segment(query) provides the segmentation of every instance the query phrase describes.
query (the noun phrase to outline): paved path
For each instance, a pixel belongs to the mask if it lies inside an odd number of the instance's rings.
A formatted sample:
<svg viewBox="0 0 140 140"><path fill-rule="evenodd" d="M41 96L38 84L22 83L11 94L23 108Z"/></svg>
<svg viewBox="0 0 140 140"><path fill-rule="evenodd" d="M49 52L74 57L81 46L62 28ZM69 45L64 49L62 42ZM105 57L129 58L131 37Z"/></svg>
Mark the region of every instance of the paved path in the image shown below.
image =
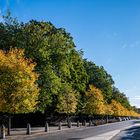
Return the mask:
<svg viewBox="0 0 140 140"><path fill-rule="evenodd" d="M136 123L131 127L130 127L127 129L122 130L122 131L112 138L112 140L140 140L140 121L136 121L138 122Z"/></svg>
<svg viewBox="0 0 140 140"><path fill-rule="evenodd" d="M33 134L28 136L26 135L24 130L24 134L17 135L15 136L7 137L8 140L12 139L13 140L109 140L115 135L120 132L120 130L124 129L129 126L131 126L137 122L138 121L130 120L128 121L118 122L114 123L97 126L87 127L79 127L81 128L74 127L70 129L66 128L62 128L64 129L60 131L57 130L48 132L48 133L43 132L44 130L43 128L41 132L41 128L39 133L33 133Z"/></svg>
<svg viewBox="0 0 140 140"><path fill-rule="evenodd" d="M112 131L105 133L92 137L90 137L82 140L111 140L114 136L115 135L119 133L121 131L119 130L115 130L113 131Z"/></svg>

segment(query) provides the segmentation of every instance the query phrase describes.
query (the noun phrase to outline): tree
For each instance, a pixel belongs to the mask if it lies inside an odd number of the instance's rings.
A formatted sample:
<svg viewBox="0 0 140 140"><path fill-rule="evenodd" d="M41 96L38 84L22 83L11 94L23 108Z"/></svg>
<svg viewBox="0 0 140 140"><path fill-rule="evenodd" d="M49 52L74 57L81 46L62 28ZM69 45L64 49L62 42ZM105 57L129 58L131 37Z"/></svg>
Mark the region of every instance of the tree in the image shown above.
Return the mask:
<svg viewBox="0 0 140 140"><path fill-rule="evenodd" d="M39 90L36 83L38 76L34 71L35 63L32 63L32 61L28 59L24 58L24 51L22 50L14 49L10 49L10 51L6 52L0 50L0 112L8 113L9 114L22 113L26 113L35 111L38 100Z"/></svg>
<svg viewBox="0 0 140 140"><path fill-rule="evenodd" d="M94 115L92 114L97 115L103 115L105 112L105 107L104 100L101 90L97 89L95 86L91 85L90 84L89 89L86 93L85 95L86 101L84 109L85 114Z"/></svg>
<svg viewBox="0 0 140 140"><path fill-rule="evenodd" d="M92 84L96 87L101 90L103 95L106 102L110 102L112 95L113 86L114 82L110 74L108 74L106 70L101 66L102 67L96 66L97 65L93 63L93 62L85 60L84 59L84 63L86 70L87 74L88 72L89 79L88 84Z"/></svg>
<svg viewBox="0 0 140 140"><path fill-rule="evenodd" d="M120 103L122 104L120 105L122 105L129 110L131 110L131 106L128 99L125 94L120 92L117 88L113 87L112 98L114 100Z"/></svg>
<svg viewBox="0 0 140 140"><path fill-rule="evenodd" d="M1 99L0 106L0 110L1 112L14 113L23 113L30 112L34 111L37 103L38 98L38 94L39 90L36 84L35 83L38 77L38 76L34 71L35 64L30 61L32 60L28 60L24 58L24 54L23 50L11 49L9 52L5 53L1 50L0 51L0 101Z"/></svg>
<svg viewBox="0 0 140 140"><path fill-rule="evenodd" d="M56 111L60 113L64 113L67 114L67 117L69 121L69 114L74 113L76 112L78 101L78 93L71 88L72 87L66 84L63 84L61 90L60 89L60 94L58 96L58 101L56 109Z"/></svg>
<svg viewBox="0 0 140 140"><path fill-rule="evenodd" d="M54 102L53 101L53 96L58 95L59 91L60 91L61 83L69 83L73 89L79 92L84 92L86 87L87 79L87 74L84 67L82 57L82 53L77 51L76 51L74 42L72 37L62 28L56 28L52 23L48 22L40 22L33 20L27 23L19 23L9 17L6 17L5 23L0 23L0 27L2 31L2 34L0 34L0 48L4 50L9 50L8 46L20 48L25 49L25 56L33 60L36 64L35 71L40 75L37 82L40 89L39 102L39 110L44 111L49 108L53 106Z"/></svg>
<svg viewBox="0 0 140 140"><path fill-rule="evenodd" d="M114 112L113 112L111 104L106 104L105 113L105 115L111 115L109 116L113 115Z"/></svg>
<svg viewBox="0 0 140 140"><path fill-rule="evenodd" d="M110 106L111 104L111 107L113 111L113 115L116 116L125 116L126 112L125 114L125 108L118 102L114 100L112 100Z"/></svg>

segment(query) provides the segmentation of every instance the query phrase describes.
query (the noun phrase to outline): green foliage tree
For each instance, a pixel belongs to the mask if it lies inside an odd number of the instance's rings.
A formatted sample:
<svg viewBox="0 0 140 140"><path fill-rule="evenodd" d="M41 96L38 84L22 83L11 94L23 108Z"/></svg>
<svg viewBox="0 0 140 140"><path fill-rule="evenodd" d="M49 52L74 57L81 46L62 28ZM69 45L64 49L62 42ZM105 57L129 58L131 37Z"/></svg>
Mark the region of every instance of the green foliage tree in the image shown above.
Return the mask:
<svg viewBox="0 0 140 140"><path fill-rule="evenodd" d="M110 74L108 74L106 70L101 66L102 67L97 66L97 65L90 61L84 60L84 65L86 69L87 74L88 72L89 79L88 84L93 84L93 85L101 90L103 95L106 102L110 102L112 95L113 86L114 82Z"/></svg>
<svg viewBox="0 0 140 140"><path fill-rule="evenodd" d="M112 98L112 99L117 101L118 102L122 104L120 105L122 105L126 108L130 110L131 110L131 106L128 99L125 94L120 92L117 88L113 87Z"/></svg>
<svg viewBox="0 0 140 140"><path fill-rule="evenodd" d="M37 82L39 86L40 90L39 101L39 110L45 111L43 110L54 105L53 99L55 95L58 95L61 88L61 83L69 83L72 87L74 89L80 92L85 91L87 80L87 74L84 68L82 57L82 53L77 51L76 51L73 39L63 28L56 28L52 23L48 22L40 22L33 20L25 24L16 22L16 21L9 17L6 17L6 22L0 24L0 26L2 33L0 36L0 48L4 50L8 50L10 48L7 46L20 48L25 49L25 54L27 58L31 58L36 64L35 71L39 74L39 78Z"/></svg>
<svg viewBox="0 0 140 140"><path fill-rule="evenodd" d="M37 84L40 89L39 95L38 102L32 104L37 104L38 108L37 109L43 112L48 110L53 114L56 110L59 112L65 112L65 97L70 95L74 102L73 109L69 112L75 112L78 102L78 112L82 110L85 104L87 93L91 90L86 91L86 87L88 90L88 85L94 85L99 91L92 87L99 95L95 93L96 99L102 93L104 102L111 108L111 104L109 104L112 99L124 107L119 107L129 114L129 109L134 116L133 108L130 104L126 96L114 87L113 88L114 82L111 76L102 66L100 67L92 62L82 59L83 55L83 51L77 51L71 35L62 28L56 28L52 23L48 22L40 22L33 20L26 23L18 23L18 21L8 15L9 16L4 16L4 22L0 22L0 48L6 52L7 52L12 48L25 49L25 57L28 59L32 59L36 64L33 70L40 76L34 80L37 80ZM11 69L7 68L3 66L3 71L8 72L6 80L10 74L17 74L17 80L20 76ZM91 115L92 109L85 112ZM2 90L8 92L9 90L3 87ZM76 94L77 92L81 94L78 97ZM62 106L63 110L60 110L60 106ZM13 79L16 77L11 75ZM60 104L64 102L64 106ZM25 112L24 108L22 112ZM108 112L110 109L109 110L104 112ZM93 99L92 102L94 104Z"/></svg>

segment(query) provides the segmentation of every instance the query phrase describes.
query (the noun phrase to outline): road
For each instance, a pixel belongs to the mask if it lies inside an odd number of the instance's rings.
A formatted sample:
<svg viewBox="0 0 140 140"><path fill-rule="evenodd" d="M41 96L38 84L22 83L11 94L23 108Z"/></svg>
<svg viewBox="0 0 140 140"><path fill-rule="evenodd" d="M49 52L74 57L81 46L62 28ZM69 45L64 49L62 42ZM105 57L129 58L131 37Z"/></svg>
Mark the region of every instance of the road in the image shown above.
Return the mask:
<svg viewBox="0 0 140 140"><path fill-rule="evenodd" d="M137 122L139 121L130 120L128 121L119 122L115 123L103 125L90 127L85 128L81 128L73 129L67 131L63 131L52 133L36 135L37 136L24 137L24 140L30 139L31 140L79 140L88 138L99 135L105 133L116 130L125 128L132 125ZM106 140L105 138L104 140Z"/></svg>
<svg viewBox="0 0 140 140"><path fill-rule="evenodd" d="M112 140L140 140L140 121L137 121L137 123L135 123L135 125L129 128L122 131L114 137L113 136Z"/></svg>

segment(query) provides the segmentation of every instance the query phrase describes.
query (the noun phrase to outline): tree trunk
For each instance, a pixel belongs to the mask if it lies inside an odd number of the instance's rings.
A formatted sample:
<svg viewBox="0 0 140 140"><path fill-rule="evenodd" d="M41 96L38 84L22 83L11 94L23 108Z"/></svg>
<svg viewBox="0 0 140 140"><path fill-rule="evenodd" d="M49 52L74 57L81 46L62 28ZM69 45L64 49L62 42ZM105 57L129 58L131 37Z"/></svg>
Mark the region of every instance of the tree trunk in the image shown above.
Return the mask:
<svg viewBox="0 0 140 140"><path fill-rule="evenodd" d="M8 129L7 134L10 135L11 125L11 115L8 115Z"/></svg>

